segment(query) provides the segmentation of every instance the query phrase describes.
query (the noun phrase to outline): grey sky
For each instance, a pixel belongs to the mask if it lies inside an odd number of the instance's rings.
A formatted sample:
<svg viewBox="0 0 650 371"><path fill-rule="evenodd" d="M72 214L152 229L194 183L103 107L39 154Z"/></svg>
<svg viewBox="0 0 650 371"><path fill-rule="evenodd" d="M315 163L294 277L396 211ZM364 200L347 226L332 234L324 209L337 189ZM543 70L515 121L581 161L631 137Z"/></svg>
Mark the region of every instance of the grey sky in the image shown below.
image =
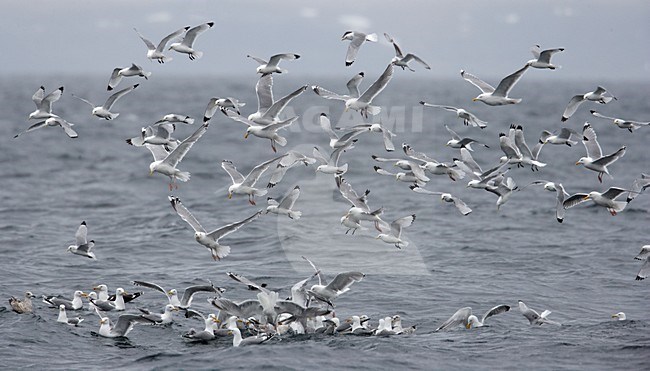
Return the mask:
<svg viewBox="0 0 650 371"><path fill-rule="evenodd" d="M560 70L544 74L543 78L634 79L650 79L650 4L647 0L629 1L457 1L296 1L206 1L115 0L105 1L73 0L44 1L3 0L0 27L3 38L3 52L0 56L2 74L110 73L113 68L134 62L155 73L163 68L169 73L186 74L205 73L237 75L254 72L257 63L245 57L250 54L264 58L279 52L294 52L302 55L301 60L281 63L293 75L351 75L359 71L379 74L394 53L382 34L387 32L396 38L405 52L416 53L433 67L429 76L440 78L456 78L460 69L465 69L491 82L513 71L532 57L529 50L536 42L544 48L565 47L566 51L554 57L554 62L562 66ZM185 55L173 54L174 60L162 67L145 59L146 48L133 30L133 26L156 43L166 34L185 25L194 25L215 20L215 27L197 38L196 47L205 53L201 60L190 62ZM364 45L354 65L349 68L343 67L347 42L339 40L346 30L377 32L381 43Z"/></svg>

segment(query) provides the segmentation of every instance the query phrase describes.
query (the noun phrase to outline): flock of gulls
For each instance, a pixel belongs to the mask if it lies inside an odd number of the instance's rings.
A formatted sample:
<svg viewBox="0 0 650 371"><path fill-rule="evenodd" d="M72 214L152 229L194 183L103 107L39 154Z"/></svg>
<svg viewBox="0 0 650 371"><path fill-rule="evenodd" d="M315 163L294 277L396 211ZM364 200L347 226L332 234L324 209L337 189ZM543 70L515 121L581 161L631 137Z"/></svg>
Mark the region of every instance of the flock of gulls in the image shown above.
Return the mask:
<svg viewBox="0 0 650 371"><path fill-rule="evenodd" d="M345 110L356 110L364 118L379 114L381 108L372 102L389 84L397 67L403 70L430 69L429 65L415 54L403 52L393 37L385 33L385 39L394 46L395 55L371 85L363 91L358 88L365 77L364 72L356 73L346 84L347 92L339 94L317 85L304 85L277 100L273 90L273 77L286 72L278 65L293 63L301 57L294 53L277 54L265 59L247 55L258 64L256 71L260 76L255 88L258 100L257 110L247 116L241 114L246 104L233 97L214 97L209 99L200 126L184 140L172 138L177 125L193 125L196 119L184 114L170 112L125 141L136 148L147 148L153 157L148 170L169 177L169 192L190 180L190 173L179 168L180 163L208 129L214 116L221 112L229 119L246 125L245 137L253 136L269 141L273 155L253 166L224 159L220 166L232 179L227 192L228 198L245 196L253 206L283 179L290 169L303 165L330 176L350 208L340 217L341 231L351 236L368 225L378 230L376 239L400 249L409 245L403 234L416 220L415 213L386 220L384 207L370 207L368 190L358 193L345 177L349 167L345 160L364 135L382 135L384 151L399 153L391 156L373 155L377 175L392 177L416 193L433 196L453 205L464 216L472 212L472 208L452 193L426 189L432 176L441 175L458 185L465 177L469 188L486 191L496 196L496 208L501 208L513 194L534 185L556 194L556 218L561 224L567 210L589 200L616 216L650 185L650 175L642 174L630 187L611 187L603 192L594 190L568 194L561 183L539 179L523 187L517 185L510 171L524 166L536 171L547 166L541 152L544 147L585 145L575 164L596 173L600 183L613 165L625 155L626 147L601 149L594 126L585 122L580 132L565 126L556 131L544 130L531 149L526 142L523 125L514 124L497 135L503 155L488 168L481 168L472 155L489 144L470 138L462 137L445 124L451 138L446 145L456 150L457 155L450 161L440 162L404 142L397 151L394 144L395 134L382 124L370 123L345 128L333 127L325 112L318 117L323 133L329 137L329 148L314 148L312 153L304 154L293 150L278 154L278 149L287 145L288 139L280 134L299 117L282 118L282 111L292 101L309 90L323 98L341 102ZM336 300L366 276L356 271L340 272L328 283L315 263L303 257L315 272L295 283L288 283L288 297L282 300L279 293L236 273L228 272L229 277L255 294L253 298L240 302L228 299L225 290L209 282L185 288L182 294L153 282L132 281L133 286L147 290L131 293L120 287L111 296L106 285L75 291L71 300L60 296L42 296L43 302L58 311L57 322L73 326L85 326L83 317L69 317L70 312L88 311L96 314L99 323L98 336L127 337L136 324L167 326L181 317L199 319L201 327L189 329L183 336L190 341L205 341L231 336L233 346L260 344L291 334L318 333L329 335L389 336L415 333L416 325L403 327L400 315L388 315L373 322L367 315L359 314L339 319L334 310ZM195 242L207 248L215 261L227 258L232 249L220 240L269 213L293 220L299 220L303 212L296 209L302 189L296 184L278 198L267 197L267 208L257 209L244 219L207 231L177 196L167 196L173 211L192 228ZM494 87L462 69L460 76L482 92L472 99L491 106L518 104L522 99L510 97L511 90L529 69L556 69L550 58L565 49L560 48L543 50L537 45L532 50L534 58L524 63ZM193 27L183 27L164 37L157 45L134 29L147 48L146 58L161 64L171 62L171 52L185 54L192 61L204 55L194 47L198 37L213 27L213 21ZM37 108L27 119L37 121L15 137L47 126L60 127L71 138L79 137L72 124L53 112L53 105L63 96L64 86L47 94L43 86L32 96ZM439 331L483 326L490 317L510 311L510 305L498 304L477 318L470 307L461 308L434 330ZM115 104L141 85L134 84L112 93L101 106L79 96L71 95L90 106L92 115L105 120L118 120ZM599 85L594 91L572 96L560 118L566 122L587 101L605 105L617 99ZM343 34L342 41L349 41L345 62L347 68L353 64L363 45L379 41L377 35L350 31ZM133 62L129 67L113 69L106 90L118 89L124 79L149 79L152 74ZM72 254L95 260L94 241L88 239L87 222L82 222L75 235L75 242L66 249ZM443 104L421 101L422 106L453 112L467 126L485 130L489 124L465 109ZM531 325L560 324L549 319L550 310L539 313L520 300L517 307ZM592 115L632 132L650 123L610 117L592 110ZM16 313L31 313L34 294L28 291L22 299L13 297L8 301ZM161 313L137 307L137 299L144 293L160 296ZM635 279L642 280L650 274L650 245L645 245L637 258L644 262ZM191 307L196 295L205 296L214 313L202 313ZM270 175L266 186L260 181L265 174ZM613 316L625 320L624 312Z"/></svg>

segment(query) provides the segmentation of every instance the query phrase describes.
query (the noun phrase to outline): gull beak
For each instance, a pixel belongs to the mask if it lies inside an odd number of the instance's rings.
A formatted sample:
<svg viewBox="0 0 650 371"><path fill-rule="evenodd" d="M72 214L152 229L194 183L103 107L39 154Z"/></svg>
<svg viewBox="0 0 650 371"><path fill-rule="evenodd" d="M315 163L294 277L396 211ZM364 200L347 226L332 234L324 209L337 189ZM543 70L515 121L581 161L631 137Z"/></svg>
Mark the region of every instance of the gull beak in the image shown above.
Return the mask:
<svg viewBox="0 0 650 371"><path fill-rule="evenodd" d="M349 109L350 108L346 106L344 110L344 112L347 112Z"/></svg>
<svg viewBox="0 0 650 371"><path fill-rule="evenodd" d="M574 164L576 165L580 165L580 162L579 161Z"/></svg>
<svg viewBox="0 0 650 371"><path fill-rule="evenodd" d="M150 176L154 175L153 174L153 170L150 170L149 175Z"/></svg>
<svg viewBox="0 0 650 371"><path fill-rule="evenodd" d="M585 197L584 195L583 200L587 200L591 198L590 197L589 195L586 196Z"/></svg>
<svg viewBox="0 0 650 371"><path fill-rule="evenodd" d="M167 294L169 296L173 295L171 291L168 291Z"/></svg>
<svg viewBox="0 0 650 371"><path fill-rule="evenodd" d="M233 335L233 332L232 331L228 331L228 335Z"/></svg>
<svg viewBox="0 0 650 371"><path fill-rule="evenodd" d="M247 139L249 135L248 131L244 136L245 139Z"/></svg>
<svg viewBox="0 0 650 371"><path fill-rule="evenodd" d="M179 308L177 307L173 307L172 310L175 311L179 311Z"/></svg>
<svg viewBox="0 0 650 371"><path fill-rule="evenodd" d="M232 197L232 193L229 193L228 195L228 199L231 199Z"/></svg>
<svg viewBox="0 0 650 371"><path fill-rule="evenodd" d="M479 100L477 98L473 98L472 101L474 102Z"/></svg>
<svg viewBox="0 0 650 371"><path fill-rule="evenodd" d="M88 297L89 295L85 293L84 293L80 296L84 297Z"/></svg>
<svg viewBox="0 0 650 371"><path fill-rule="evenodd" d="M465 327L467 328L465 329L470 329L471 327L471 322L467 323Z"/></svg>
<svg viewBox="0 0 650 371"><path fill-rule="evenodd" d="M611 315L611 318L615 318L619 317L615 314Z"/></svg>

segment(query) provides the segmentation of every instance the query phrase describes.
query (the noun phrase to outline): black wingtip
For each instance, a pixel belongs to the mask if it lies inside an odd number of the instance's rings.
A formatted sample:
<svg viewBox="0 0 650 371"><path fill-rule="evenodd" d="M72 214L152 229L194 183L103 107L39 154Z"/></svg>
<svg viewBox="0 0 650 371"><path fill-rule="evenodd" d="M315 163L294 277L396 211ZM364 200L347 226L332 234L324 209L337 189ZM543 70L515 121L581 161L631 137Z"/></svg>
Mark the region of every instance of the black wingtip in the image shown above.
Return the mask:
<svg viewBox="0 0 650 371"><path fill-rule="evenodd" d="M294 54L295 59L299 59L302 57L300 55L296 54Z"/></svg>
<svg viewBox="0 0 650 371"><path fill-rule="evenodd" d="M107 87L108 92L109 91L113 90L113 86L112 88L109 84Z"/></svg>
<svg viewBox="0 0 650 371"><path fill-rule="evenodd" d="M419 104L424 105L425 105L426 102L424 101L419 101Z"/></svg>
<svg viewBox="0 0 650 371"><path fill-rule="evenodd" d="M350 62L346 61L345 63L346 67L348 67L352 65L353 63L354 62Z"/></svg>
<svg viewBox="0 0 650 371"><path fill-rule="evenodd" d="M328 117L326 113L321 113L320 116L322 117L325 116L323 117Z"/></svg>
<svg viewBox="0 0 650 371"><path fill-rule="evenodd" d="M563 219L561 218L556 218L559 223L562 223L563 221Z"/></svg>
<svg viewBox="0 0 650 371"><path fill-rule="evenodd" d="M133 89L137 88L139 85L140 84L135 84L134 86L133 84Z"/></svg>
<svg viewBox="0 0 650 371"><path fill-rule="evenodd" d="M64 87L62 86L57 89L60 90L62 93L64 91Z"/></svg>
<svg viewBox="0 0 650 371"><path fill-rule="evenodd" d="M372 168L376 171L380 170L381 168L379 166L375 166Z"/></svg>
<svg viewBox="0 0 650 371"><path fill-rule="evenodd" d="M83 222L80 224L85 226L86 224L86 222L85 221L81 221Z"/></svg>
<svg viewBox="0 0 650 371"><path fill-rule="evenodd" d="M363 71L358 74L359 75L362 77L365 77L365 73Z"/></svg>
<svg viewBox="0 0 650 371"><path fill-rule="evenodd" d="M210 27L213 27L215 22L209 22L206 24Z"/></svg>
<svg viewBox="0 0 650 371"><path fill-rule="evenodd" d="M562 122L564 122L568 120L568 117L562 116L561 121Z"/></svg>
<svg viewBox="0 0 650 371"><path fill-rule="evenodd" d="M504 133L499 133L499 137L507 136L504 134Z"/></svg>

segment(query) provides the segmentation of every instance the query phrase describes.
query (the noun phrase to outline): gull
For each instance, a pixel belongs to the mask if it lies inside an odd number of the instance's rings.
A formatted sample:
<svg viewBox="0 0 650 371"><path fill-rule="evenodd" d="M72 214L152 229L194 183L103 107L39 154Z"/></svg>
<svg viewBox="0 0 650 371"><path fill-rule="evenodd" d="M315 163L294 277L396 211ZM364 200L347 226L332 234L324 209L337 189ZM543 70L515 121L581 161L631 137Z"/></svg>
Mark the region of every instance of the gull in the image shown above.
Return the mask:
<svg viewBox="0 0 650 371"><path fill-rule="evenodd" d="M439 195L441 201L445 202L449 202L453 203L460 213L465 216L472 212L472 209L467 206L460 198L453 196L450 193L430 191L420 187L416 185L412 185L408 188L417 193L435 195Z"/></svg>
<svg viewBox="0 0 650 371"><path fill-rule="evenodd" d="M278 121L267 124L259 124L242 117L234 112L227 111L225 112L227 116L236 121L246 124L248 127L244 136L246 140L251 134L260 138L269 139L271 143L271 148L275 154L277 151L276 144L284 147L287 143L286 138L279 135L278 130L284 129L294 123L298 118L298 116L293 117L283 121Z"/></svg>
<svg viewBox="0 0 650 371"><path fill-rule="evenodd" d="M378 327L374 330L373 335L374 336L386 336L395 335L396 333L392 328L392 322L391 317L387 316L389 317L381 318L379 320Z"/></svg>
<svg viewBox="0 0 650 371"><path fill-rule="evenodd" d="M123 314L119 316L117 322L113 325L108 317L104 317L98 312L101 318L100 321L100 328L98 332L99 335L107 338L126 337L137 323L148 324L154 324L156 322L142 315L128 314Z"/></svg>
<svg viewBox="0 0 650 371"><path fill-rule="evenodd" d="M631 133L635 130L641 127L650 125L650 122L644 122L628 120L617 118L605 116L601 114L594 110L590 110L590 113L594 116L605 119L610 120L618 127L622 129L626 129Z"/></svg>
<svg viewBox="0 0 650 371"><path fill-rule="evenodd" d="M94 240L87 241L87 226L85 221L82 221L75 234L76 241L74 245L70 245L66 250L74 254L86 257L91 259L96 260L96 256L91 250L94 246Z"/></svg>
<svg viewBox="0 0 650 371"><path fill-rule="evenodd" d="M300 219L302 212L298 211L292 209L296 201L300 195L300 186L295 186L295 187L278 202L278 201L269 197L267 200L268 205L265 213L272 213L280 215L287 215L291 219Z"/></svg>
<svg viewBox="0 0 650 371"><path fill-rule="evenodd" d="M295 303L291 301L280 300L276 302L275 308L277 313L281 314L284 319L278 320L278 324L284 325L291 324L296 332L300 334L307 332L312 333L316 331L316 327L322 326L322 321L318 319L331 313L331 309L325 309L318 307L306 307L300 304ZM309 324L310 320L316 321L317 325ZM289 317L285 317L288 313Z"/></svg>
<svg viewBox="0 0 650 371"><path fill-rule="evenodd" d="M514 142L518 150L521 155L521 165L530 165L532 171L538 171L540 166L545 168L546 164L538 161L538 157L544 143L536 143L532 150L528 146L525 140L523 132L523 128L521 125L517 125L515 129L514 138Z"/></svg>
<svg viewBox="0 0 650 371"><path fill-rule="evenodd" d="M542 185L543 189L552 192L556 192L556 220L560 223L562 223L564 218L565 212L564 204L565 198L569 196L561 183L555 183L550 181L544 180L535 180L526 186L522 188L522 190L532 185Z"/></svg>
<svg viewBox="0 0 650 371"><path fill-rule="evenodd" d="M267 188L272 188L276 185L281 181L288 170L298 164L303 164L306 166L313 164L317 161L315 158L308 157L294 150L290 150L278 163L276 167L271 174L271 176L267 185Z"/></svg>
<svg viewBox="0 0 650 371"><path fill-rule="evenodd" d="M481 145L485 147L485 148L489 148L489 146L483 143L478 141L471 138L462 138L454 131L445 124L446 129L453 138L447 142L446 146L457 149L464 148L468 149L469 151L473 151L471 147L472 143L476 143L477 145Z"/></svg>
<svg viewBox="0 0 650 371"><path fill-rule="evenodd" d="M617 319L615 320L621 321L625 321L626 319L626 314L623 312L619 312L615 314L614 314L610 317L615 318Z"/></svg>
<svg viewBox="0 0 650 371"><path fill-rule="evenodd" d="M170 44L169 50L173 50L180 53L188 54L189 59L192 60L198 59L203 56L203 52L194 50L193 47L194 42L197 36L210 28L214 26L214 22L208 22L194 27L188 30L187 31L181 42L177 42Z"/></svg>
<svg viewBox="0 0 650 371"><path fill-rule="evenodd" d="M575 113L580 105L585 101L593 101L602 104L608 104L612 99L616 100L617 98L613 96L604 96L608 92L603 86L598 86L594 91L583 94L579 94L572 97L567 106L562 116L561 121L563 122L567 120Z"/></svg>
<svg viewBox="0 0 650 371"><path fill-rule="evenodd" d="M232 198L233 194L244 194L248 195L248 200L251 205L256 205L254 198L256 196L264 196L268 191L264 189L259 189L254 187L261 176L269 167L272 163L281 159L287 155L285 154L280 156L270 159L254 167L245 177L237 170L232 161L228 160L223 160L221 166L228 174L230 176L232 183L228 188L228 199Z"/></svg>
<svg viewBox="0 0 650 371"><path fill-rule="evenodd" d="M471 124L472 126L481 128L482 129L487 127L487 122L478 119L478 117L462 108L453 107L453 106L438 105L432 104L422 101L418 102L423 106L428 107L441 108L448 111L456 113L457 117L463 119L463 123L467 126Z"/></svg>
<svg viewBox="0 0 650 371"><path fill-rule="evenodd" d="M400 181L408 183L413 183L419 186L422 186L426 184L426 182L422 180L417 176L415 172L411 171L402 172L402 171L395 173L386 170L378 166L373 166L374 171L381 175L391 176L395 177L396 181Z"/></svg>
<svg viewBox="0 0 650 371"><path fill-rule="evenodd" d="M173 322L173 318L172 313L174 311L178 311L179 309L171 304L167 304L164 308L163 313L154 313L142 308L138 308L143 314L143 316L149 319L154 321L155 323L164 325L169 324Z"/></svg>
<svg viewBox="0 0 650 371"><path fill-rule="evenodd" d="M348 168L348 164L339 165L339 160L342 153L348 149L353 148L353 144L357 141L354 138L353 140L347 141L345 145L337 148L331 154L328 159L318 148L319 147L314 147L313 151L313 155L316 160L321 163L316 169L316 172L321 172L326 174L330 174L341 175L347 172Z"/></svg>
<svg viewBox="0 0 650 371"><path fill-rule="evenodd" d="M467 174L470 178L474 179L466 186L471 187L476 183L475 181L479 182L488 177L498 172L502 168L507 164L500 164L486 171L483 171L480 166L476 163L471 154L466 148L461 148L460 151L461 159L455 158L453 160L453 164L457 166L461 171L461 173Z"/></svg>
<svg viewBox="0 0 650 371"><path fill-rule="evenodd" d="M240 114L239 108L245 106L246 103L237 101L237 99L230 97L224 98L214 97L209 100L204 113L203 122L210 120L218 108L223 112L229 109L234 110L235 113Z"/></svg>
<svg viewBox="0 0 650 371"><path fill-rule="evenodd" d="M197 129L194 133L184 140L174 149L170 152L167 152L164 147L158 145L146 144L145 146L153 154L154 161L149 164L150 176L155 172L168 176L170 178L169 189L171 191L173 187L179 188L175 183L176 180L187 182L190 178L190 173L181 171L177 169L178 164L181 162L187 153L198 140L207 130L209 123L206 122Z"/></svg>
<svg viewBox="0 0 650 371"><path fill-rule="evenodd" d="M448 175L452 181L464 178L464 172L452 168L456 164L441 163L423 153L415 151L409 144L403 143L402 148L405 154L412 159L424 162L419 166L423 169L434 175ZM467 149L461 148L461 152Z"/></svg>
<svg viewBox="0 0 650 371"><path fill-rule="evenodd" d="M249 318L253 316L258 315L262 313L262 306L258 300L251 299L236 303L229 299L223 298L213 298L208 300L209 304L210 303L221 311L240 318Z"/></svg>
<svg viewBox="0 0 650 371"><path fill-rule="evenodd" d="M152 126L147 126L146 128L142 128L140 136L126 139L126 143L137 147L141 147L147 144L161 146L165 150L158 149L156 153L160 152L161 156L165 156L176 148L181 142L177 139L170 136L175 130L176 126L172 123L162 123Z"/></svg>
<svg viewBox="0 0 650 371"><path fill-rule="evenodd" d="M346 68L353 64L356 58L358 51L361 46L365 41L374 42L378 41L377 35L375 33L369 34L365 34L361 32L357 31L348 31L343 34L341 41L347 40L351 41L348 47L345 62Z"/></svg>
<svg viewBox="0 0 650 371"><path fill-rule="evenodd" d="M228 224L208 233L205 230L196 219L182 203L177 197L169 196L169 199L176 213L194 229L194 239L200 244L210 249L212 256L215 261L225 258L230 252L230 247L219 244L219 239L235 231L254 220L262 214L262 209L251 216L243 220Z"/></svg>
<svg viewBox="0 0 650 371"><path fill-rule="evenodd" d="M545 69L549 69L553 70L560 67L555 65L551 64L551 58L553 54L564 51L564 48L558 48L542 50L541 49L540 45L535 45L531 50L531 52L535 58L528 61L526 64L534 68Z"/></svg>
<svg viewBox="0 0 650 371"><path fill-rule="evenodd" d="M288 71L284 69L279 68L278 65L281 60L295 60L300 58L300 55L292 53L285 53L281 54L277 54L270 57L268 61L262 59L251 55L247 55L247 57L254 59L259 65L256 70L256 72L264 75L275 73L287 73Z"/></svg>
<svg viewBox="0 0 650 371"><path fill-rule="evenodd" d="M119 84L123 77L139 76L144 78L146 80L151 76L151 72L147 72L143 71L142 67L132 63L133 64L129 67L122 68L118 67L114 69L110 77L107 88L108 91L112 90Z"/></svg>
<svg viewBox="0 0 650 371"><path fill-rule="evenodd" d="M237 328L232 328L228 333L229 335L233 335L233 347L245 346L250 345L256 345L261 344L268 341L275 336L272 334L264 333L244 338L241 337L241 331Z"/></svg>
<svg viewBox="0 0 650 371"><path fill-rule="evenodd" d="M185 309L190 307L194 296L198 292L210 292L219 294L223 293L225 289L213 286L211 282L209 285L195 285L187 287L183 290L183 295L179 301L178 292L176 289L167 290L158 284L144 281L132 281L133 285L145 287L161 292L167 297L170 305L178 308Z"/></svg>
<svg viewBox="0 0 650 371"><path fill-rule="evenodd" d="M365 130L354 130L350 131L339 137L339 135L332 129L329 117L325 113L321 113L319 117L319 123L322 129L329 135L330 139L329 146L333 149L337 149L348 144L348 143L358 136L369 130L369 128Z"/></svg>
<svg viewBox="0 0 650 371"><path fill-rule="evenodd" d="M34 102L37 108L34 112L30 113L28 117L30 119L48 119L57 116L52 113L52 104L60 99L63 93L64 87L62 86L50 93L46 97L45 93L45 89L42 85L32 97L33 102Z"/></svg>
<svg viewBox="0 0 650 371"><path fill-rule="evenodd" d="M642 280L650 276L650 245L644 245L641 249L640 253L633 259L644 261L644 262L637 275L635 280Z"/></svg>
<svg viewBox="0 0 650 371"><path fill-rule="evenodd" d="M341 223L348 228L346 235L351 229L353 235L356 229L362 228L359 221L364 220L373 221L377 230L381 232L382 231L379 226L380 223L384 223L380 216L383 212L383 207L373 211L370 208L367 203L367 197L370 192L368 189L360 197L348 181L337 175L336 180L337 186L342 197L349 201L352 205L346 214L341 219ZM314 268L316 270L315 266L310 262Z"/></svg>
<svg viewBox="0 0 650 371"><path fill-rule="evenodd" d="M61 127L68 136L73 139L78 137L77 132L72 128L73 124L58 116L53 116L32 125L26 130L15 135L14 138L16 138L25 133L30 132L37 129L49 126L55 127L57 126Z"/></svg>
<svg viewBox="0 0 650 371"><path fill-rule="evenodd" d="M316 270L315 273L304 279L295 283L290 289L291 293L291 297L287 300L299 305L302 307L307 307L310 303L310 298L307 291L307 283L314 277L318 276L319 280L319 284L322 284L320 270ZM302 258L308 261L315 268L314 264L302 255Z"/></svg>
<svg viewBox="0 0 650 371"><path fill-rule="evenodd" d="M642 173L640 178L635 179L632 186L631 192L627 195L627 201L629 202L635 198L639 194L645 190L646 188L650 187L650 175Z"/></svg>
<svg viewBox="0 0 650 371"><path fill-rule="evenodd" d="M519 309L524 317L529 320L531 325L540 325L547 323L556 325L560 325L562 324L547 319L547 316L552 312L548 310L545 310L540 314L534 310L527 307L523 301L519 300L518 305Z"/></svg>
<svg viewBox="0 0 650 371"><path fill-rule="evenodd" d="M598 179L602 184L602 178L603 174L606 174L613 178L609 173L607 166L613 163L622 157L623 157L626 151L626 146L623 146L616 151L608 155L602 156L602 150L598 142L596 133L588 122L583 125L583 143L587 153L587 157L581 157L574 165L581 165L590 170L598 172Z"/></svg>
<svg viewBox="0 0 650 371"><path fill-rule="evenodd" d="M64 307L69 310L80 310L83 306L83 302L81 298L84 294L81 290L76 290L73 295L73 299L71 300L66 299L59 296L47 296L43 295L42 298L44 303L49 305L54 308L58 308L57 307L62 304L66 306Z"/></svg>
<svg viewBox="0 0 650 371"><path fill-rule="evenodd" d="M509 98L508 95L513 86L517 83L525 71L530 67L527 63L520 69L502 79L496 89L472 74L467 73L462 69L460 73L463 78L478 88L483 92L473 99L473 101L480 101L491 106L495 106L520 103L522 99L517 99Z"/></svg>
<svg viewBox="0 0 650 371"><path fill-rule="evenodd" d="M164 55L163 53L165 49L168 42L174 38L180 36L190 28L190 26L186 26L168 35L160 41L158 45L154 45L151 41L147 39L134 28L135 31L146 45L148 49L147 54L147 58L151 60L156 60L160 63L164 63L172 60L172 58Z"/></svg>
<svg viewBox="0 0 650 371"><path fill-rule="evenodd" d="M513 135L507 135L503 132L499 133L499 141L501 150L504 152L505 156L501 157L500 159L500 163L515 164L519 167L523 166L522 163L523 158L521 153L519 149L516 145L514 139L514 134L515 130L511 127L510 133L508 133Z"/></svg>
<svg viewBox="0 0 650 371"><path fill-rule="evenodd" d="M570 147L578 143L579 142L571 140L572 135L578 136L579 135L575 130L565 127L560 129L560 131L557 135L546 130L543 131L538 141L543 144L566 145Z"/></svg>
<svg viewBox="0 0 650 371"><path fill-rule="evenodd" d="M168 123L181 123L190 125L194 123L194 119L187 115L170 113L163 116L162 118L155 122L155 124Z"/></svg>
<svg viewBox="0 0 650 371"><path fill-rule="evenodd" d="M354 335L365 336L372 335L375 331L367 327L369 318L366 316L358 316L354 315L346 320L346 323L350 324L350 331L345 333Z"/></svg>
<svg viewBox="0 0 650 371"><path fill-rule="evenodd" d="M13 311L20 314L29 313L33 312L33 308L31 299L37 297L28 290L25 294L23 301L13 296L9 299L9 303Z"/></svg>
<svg viewBox="0 0 650 371"><path fill-rule="evenodd" d="M65 305L61 304L60 306L59 304L59 312L57 320L57 322L63 323L77 327L82 322L85 320L79 317L72 318L68 318L66 312Z"/></svg>
<svg viewBox="0 0 650 371"><path fill-rule="evenodd" d="M509 178L504 179L499 183L494 186L496 187L489 187L485 189L499 196L496 202L497 210L498 211L502 205L506 203L509 199L513 192L518 189L518 188L514 181L512 177L507 177Z"/></svg>
<svg viewBox="0 0 650 371"><path fill-rule="evenodd" d="M186 333L181 336L191 339L198 340L206 341L211 340L215 338L215 333L216 328L220 322L216 315L211 313L206 318L200 313L196 311L190 310L186 313L192 313L191 317L192 316L196 316L204 319L205 329L201 331L198 331L192 328Z"/></svg>
<svg viewBox="0 0 650 371"><path fill-rule="evenodd" d="M105 300L97 300L90 298L90 302L97 308L102 311L109 311L114 310L119 311L123 311L126 309L124 296L128 293L122 288L117 288L114 296L112 296L113 300L110 301L111 297ZM89 297L90 295L84 294L85 297Z"/></svg>
<svg viewBox="0 0 650 371"><path fill-rule="evenodd" d="M258 100L258 107L257 112L253 113L248 116L248 120L261 125L266 125L275 123L279 121L278 116L281 112L288 104L292 100L301 94L307 89L308 85L304 85L291 93L276 101L274 98L272 90L273 84L273 78L271 74L261 76L256 85L256 92ZM236 119L237 116L232 115L228 115L231 119Z"/></svg>
<svg viewBox="0 0 650 371"><path fill-rule="evenodd" d="M391 139L397 135L393 133L387 128L380 123L374 123L372 124L359 124L345 129L349 129L354 132L366 133L367 132L377 132L382 134L384 147L387 152L391 152L395 150L394 144ZM345 128L337 128L343 130Z"/></svg>
<svg viewBox="0 0 650 371"><path fill-rule="evenodd" d="M393 162L393 165L400 168L400 169L405 170L412 172L417 179L422 182L427 182L431 179L427 177L422 166L413 161L396 158L384 158L374 155L370 156L376 161L381 162Z"/></svg>
<svg viewBox="0 0 650 371"><path fill-rule="evenodd" d="M392 44L395 50L396 55L391 62L397 66L401 67L403 70L408 69L413 72L415 71L407 65L412 59L424 66L425 69L431 69L429 65L417 56L411 53L404 55L399 47L395 41L391 36L384 32L384 35L388 42Z"/></svg>
<svg viewBox="0 0 650 371"><path fill-rule="evenodd" d="M108 293L108 288L106 284L101 284L93 287L93 292L97 292L97 300L104 301L115 301L118 295L117 294L118 290L116 290L116 294L110 295ZM143 294L143 292L126 293L123 288L120 295L126 304L127 303L137 298Z"/></svg>
<svg viewBox="0 0 650 371"><path fill-rule="evenodd" d="M401 239L402 228L408 227L414 222L415 218L415 214L411 214L411 215L397 219L390 223L390 230L384 230L384 232L379 234L375 239L379 239L387 243L392 244L399 249L408 246L408 242Z"/></svg>
<svg viewBox="0 0 650 371"><path fill-rule="evenodd" d="M406 329L402 327L401 321L401 317L399 315L395 315L391 317L391 323L393 331L395 331L397 335L398 334L411 334L415 333L417 326L418 325L414 325Z"/></svg>
<svg viewBox="0 0 650 371"><path fill-rule="evenodd" d="M627 201L616 201L616 198L625 193L631 191L616 187L611 187L602 193L596 191L592 191L588 193L577 193L572 195L563 202L564 208L567 209L587 201L592 200L596 205L605 207L613 217L624 210L628 203Z"/></svg>
<svg viewBox="0 0 650 371"><path fill-rule="evenodd" d="M340 96L327 91L322 94L321 88L317 86L313 88L314 92L324 98L344 101L345 105L345 111L351 109L359 111L363 117L367 118L368 114L375 115L379 114L381 110L381 107L371 105L372 101L387 85L392 78L393 70L393 64L390 63L380 77L362 94L358 97Z"/></svg>
<svg viewBox="0 0 650 371"><path fill-rule="evenodd" d="M504 304L500 304L490 309L484 313L480 320L476 316L472 314L472 307L466 307L458 309L453 315L439 326L434 332L449 330L461 325L469 329L473 326L476 327L482 327L485 325L485 321L490 317L495 315L507 312L510 310L510 306Z"/></svg>
<svg viewBox="0 0 650 371"><path fill-rule="evenodd" d="M139 86L139 83L132 86L121 90L111 95L102 106L96 106L91 102L83 98L73 95L72 96L89 105L92 107L92 115L108 120L112 120L118 117L120 113L114 113L110 112L112 107L118 99L129 93Z"/></svg>
<svg viewBox="0 0 650 371"><path fill-rule="evenodd" d="M350 271L348 272L342 272L337 274L332 281L327 284L323 283L313 285L308 291L308 294L314 298L327 304L334 308L333 302L337 298L350 290L350 286L356 282L360 282L366 275L357 271Z"/></svg>

